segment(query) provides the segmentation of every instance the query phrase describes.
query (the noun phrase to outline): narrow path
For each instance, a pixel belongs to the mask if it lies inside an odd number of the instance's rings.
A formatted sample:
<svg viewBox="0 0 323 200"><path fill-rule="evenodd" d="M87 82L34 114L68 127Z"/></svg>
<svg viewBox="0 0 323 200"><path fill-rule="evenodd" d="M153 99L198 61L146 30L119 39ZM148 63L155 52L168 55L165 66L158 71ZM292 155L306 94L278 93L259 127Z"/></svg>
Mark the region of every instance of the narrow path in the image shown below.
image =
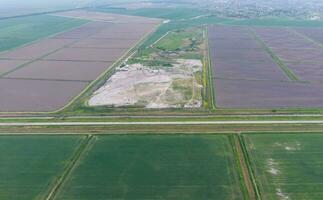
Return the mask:
<svg viewBox="0 0 323 200"><path fill-rule="evenodd" d="M235 151L236 149L236 154L239 162L241 171L243 178L244 185L247 191L248 199L251 200L256 200L257 198L256 193L254 189L255 187L252 180L251 175L249 172L244 153L242 149L241 144L239 140L239 136L238 135L234 135L236 136L233 136Z"/></svg>
<svg viewBox="0 0 323 200"><path fill-rule="evenodd" d="M276 120L278 121L189 121L167 122L153 122L149 121L143 122L34 122L10 123L12 122L6 123L0 123L0 127L13 126L98 126L121 125L171 125L169 126L178 125L240 125L244 124L248 125L275 124L323 124L323 120L298 120L282 121Z"/></svg>
<svg viewBox="0 0 323 200"><path fill-rule="evenodd" d="M57 180L53 187L50 189L48 194L45 199L46 200L54 200L59 191L62 187L74 169L79 160L81 159L91 143L93 137L92 135L88 135L87 138L84 139L76 151L70 162L66 167L62 174Z"/></svg>
<svg viewBox="0 0 323 200"><path fill-rule="evenodd" d="M291 69L289 69L281 59L273 52L271 48L268 47L265 43L258 35L255 31L250 28L247 29L258 42L262 47L264 51L265 51L271 56L274 61L281 69L291 81L295 81L299 82L300 80L294 73Z"/></svg>
<svg viewBox="0 0 323 200"><path fill-rule="evenodd" d="M155 45L160 41L166 37L170 32L169 30L168 32L167 32L157 40L149 47L154 48Z"/></svg>

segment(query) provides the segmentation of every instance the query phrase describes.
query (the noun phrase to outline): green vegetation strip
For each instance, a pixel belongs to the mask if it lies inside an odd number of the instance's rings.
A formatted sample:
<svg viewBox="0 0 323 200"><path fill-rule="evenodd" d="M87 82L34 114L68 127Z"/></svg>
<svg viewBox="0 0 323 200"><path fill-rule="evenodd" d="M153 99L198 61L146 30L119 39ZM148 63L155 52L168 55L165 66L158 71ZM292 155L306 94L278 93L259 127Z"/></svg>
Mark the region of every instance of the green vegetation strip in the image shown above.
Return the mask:
<svg viewBox="0 0 323 200"><path fill-rule="evenodd" d="M229 136L233 150L234 153L239 167L241 183L244 189L245 199L251 200L255 200L258 199L257 196L254 183L252 178L253 178L249 172L250 172L246 158L246 155L243 154L246 152L244 152L240 142L239 134L237 134Z"/></svg>
<svg viewBox="0 0 323 200"><path fill-rule="evenodd" d="M293 73L291 69L290 69L285 65L283 61L281 61L279 57L267 46L255 32L251 29L249 29L252 34L253 34L256 39L261 45L266 52L271 56L276 63L284 72L290 80L295 81L300 81L300 79Z"/></svg>
<svg viewBox="0 0 323 200"><path fill-rule="evenodd" d="M249 200L251 199L250 196L249 188L247 186L245 180L245 176L243 170L242 164L240 159L238 150L237 146L235 142L236 134L231 134L228 136L232 149L232 151L234 155L237 168L239 177L239 179L242 190L243 195L245 200Z"/></svg>
<svg viewBox="0 0 323 200"><path fill-rule="evenodd" d="M29 123L64 122L198 122L203 121L201 122L224 121L222 122L229 121L323 121L323 115L306 115L292 116L286 115L280 116L270 115L272 116L262 115L217 115L185 116L151 116L130 116L126 117L122 116L90 116L60 117L61 116L55 117L20 117L4 118L0 118L0 123Z"/></svg>
<svg viewBox="0 0 323 200"><path fill-rule="evenodd" d="M205 56L206 58L207 74L208 82L207 80L208 94L208 101L210 105L209 107L213 110L217 109L216 108L215 95L215 85L213 82L213 75L212 66L212 62L210 58L210 52L208 36L208 30L206 26L206 34L205 39L206 43L206 47L205 47L207 52Z"/></svg>
<svg viewBox="0 0 323 200"><path fill-rule="evenodd" d="M251 182L252 182L253 190L254 194L252 195L255 195L255 199L260 200L262 199L261 196L260 190L257 183L255 176L255 174L254 170L251 165L250 156L248 153L244 139L242 135L240 134L237 136L239 141L239 146L241 149L243 153L245 164L247 168L249 177Z"/></svg>
<svg viewBox="0 0 323 200"><path fill-rule="evenodd" d="M323 48L323 44L319 42L318 42L311 38L293 29L289 28L287 30L300 37L301 37L307 41L313 43L322 48Z"/></svg>
<svg viewBox="0 0 323 200"><path fill-rule="evenodd" d="M128 15L159 18L167 19L171 20L171 22L191 24L212 24L229 25L252 26L262 26L285 27L323 27L323 20L306 20L284 17L271 17L252 19L242 19L232 18L218 17L211 11L213 10L200 9L193 7L167 8L159 8L161 7L151 8L128 9L122 8L103 7L95 9L95 11Z"/></svg>
<svg viewBox="0 0 323 200"><path fill-rule="evenodd" d="M204 11L194 8L143 8L135 9L115 8L108 8L100 7L102 8L97 8L93 10L95 11L111 13L127 15L139 16L146 17L155 18L159 18L175 20L179 20L193 18L197 16L204 15L205 13Z"/></svg>
<svg viewBox="0 0 323 200"><path fill-rule="evenodd" d="M76 150L75 154L74 155L62 174L57 180L56 182L50 190L47 196L46 195L46 200L54 200L56 195L64 184L66 180L71 173L75 167L77 163L81 158L84 153L89 147L90 143L91 145L91 139L94 138L90 135L88 135L86 139L83 140L83 141Z"/></svg>

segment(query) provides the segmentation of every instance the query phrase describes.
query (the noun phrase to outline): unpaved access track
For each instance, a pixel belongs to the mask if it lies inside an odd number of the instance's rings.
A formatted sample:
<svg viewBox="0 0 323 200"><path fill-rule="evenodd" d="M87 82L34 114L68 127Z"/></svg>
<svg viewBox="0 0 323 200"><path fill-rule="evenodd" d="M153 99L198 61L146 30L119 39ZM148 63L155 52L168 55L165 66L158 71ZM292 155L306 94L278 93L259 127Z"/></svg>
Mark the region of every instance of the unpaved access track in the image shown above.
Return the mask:
<svg viewBox="0 0 323 200"><path fill-rule="evenodd" d="M0 123L0 127L11 126L96 126L123 125L171 125L169 126L176 125L248 125L259 124L257 125L266 124L301 124L323 124L323 120L298 120L296 121L189 121L167 122L148 122L150 121L144 122L38 122L32 123L34 122L16 123Z"/></svg>

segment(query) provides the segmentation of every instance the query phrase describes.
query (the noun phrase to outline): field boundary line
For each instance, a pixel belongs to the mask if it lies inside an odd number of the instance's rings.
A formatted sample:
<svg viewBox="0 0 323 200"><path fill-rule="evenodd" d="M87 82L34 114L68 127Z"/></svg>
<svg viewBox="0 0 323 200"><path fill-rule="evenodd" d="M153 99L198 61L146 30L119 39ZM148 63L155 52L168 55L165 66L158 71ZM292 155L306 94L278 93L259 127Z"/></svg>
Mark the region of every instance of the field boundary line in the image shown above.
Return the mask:
<svg viewBox="0 0 323 200"><path fill-rule="evenodd" d="M71 11L80 10L89 8L91 8L87 6L85 7L76 8L55 10L44 12L36 12L28 14L23 14L10 16L6 16L0 17L0 20L5 20L7 19L20 18L33 16L42 15L50 15L54 13L64 12Z"/></svg>
<svg viewBox="0 0 323 200"><path fill-rule="evenodd" d="M47 57L64 49L70 47L78 42L88 38L92 35L93 35L101 31L101 30L96 32L92 34L91 34L84 38L79 39L75 39L75 41L72 41L69 43L61 46L56 49L46 53L46 54L40 56L28 61L29 62L24 63L20 65L19 65L11 70L8 71L4 73L0 74L0 78L6 78L4 77L16 71L25 67L38 61L41 61L42 59ZM83 25L84 26L90 23L94 23L93 22L89 22ZM52 36L48 38L52 38L54 36ZM75 29L78 28L80 27L76 27ZM79 26L81 27L83 26ZM71 30L73 30L72 28ZM67 30L66 32L68 32Z"/></svg>
<svg viewBox="0 0 323 200"><path fill-rule="evenodd" d="M274 61L278 66L285 74L291 81L295 81L299 82L300 80L293 72L292 70L287 67L284 63L264 42L258 35L255 31L250 28L248 28L249 31L252 35L262 47L264 51L268 53L272 58Z"/></svg>
<svg viewBox="0 0 323 200"><path fill-rule="evenodd" d="M66 29L56 33L51 34L47 36L42 37L37 39L24 44L11 49L10 49L3 51L0 52L0 55L7 53L11 51L16 50L20 48L25 47L32 44L39 42L43 40L49 39L63 33L74 30L75 29L80 28L87 25L93 21L87 20L83 20L85 21L84 23L77 26ZM44 15L48 15L50 14L46 14ZM11 60L15 60L17 59L13 59ZM69 19L68 17L67 19ZM78 20L77 18L76 20ZM27 59L26 61L28 61Z"/></svg>
<svg viewBox="0 0 323 200"><path fill-rule="evenodd" d="M167 32L152 44L150 46L151 48L155 48L153 47L160 41L166 37L167 37L167 36L170 32L171 31L167 31Z"/></svg>
<svg viewBox="0 0 323 200"><path fill-rule="evenodd" d="M256 200L257 198L256 193L252 179L252 178L249 171L247 166L247 162L239 140L239 135L234 134L234 135L231 136L232 142L232 148L233 148L239 170L242 181L241 185L242 185L245 190L247 197L249 197L245 199L252 200Z"/></svg>
<svg viewBox="0 0 323 200"><path fill-rule="evenodd" d="M108 74L110 78L110 73L114 73L115 68L131 53L133 53L145 40L150 35L156 31L161 25L161 23L159 23L152 27L152 30L147 33L141 38L133 46L129 48L127 52L126 52L117 60L109 67L97 77L97 78L90 82L90 84L85 88L76 96L71 99L67 104L62 107L57 109L58 110L49 111L29 112L22 112L24 111L18 112L1 112L0 110L0 115L7 114L56 114L62 112L71 106L80 99L93 87L106 75ZM94 21L88 19L86 23L74 28L78 28ZM66 46L72 45L79 41L79 40L76 41ZM49 36L49 37L53 37L57 34ZM92 34L87 37L87 38L91 36ZM0 78L2 75L1 73ZM54 53L56 52L51 52Z"/></svg>
<svg viewBox="0 0 323 200"><path fill-rule="evenodd" d="M152 131L150 132L146 130L138 132L123 131L113 130L114 131L96 132L90 135L97 136L122 135L132 135L136 136L149 135L219 135L228 136L232 135L235 131L234 130L220 131L214 130L198 132L200 131L191 132L183 131L182 132L177 130L165 132L157 131ZM73 132L69 131L61 132L46 132L43 131L39 132L0 132L0 137L3 136L32 136L47 135L52 136L50 135L69 136L73 135L76 136L88 136L91 131L83 132ZM248 135L259 134L263 135L274 134L272 135L279 134L303 135L312 134L323 134L322 130L316 130L316 131L304 129L299 131L290 131L292 130L284 131L247 131L238 132L242 135Z"/></svg>
<svg viewBox="0 0 323 200"><path fill-rule="evenodd" d="M55 184L49 191L48 195L46 196L45 200L54 200L57 194L64 185L65 181L69 179L68 178L75 168L78 162L83 156L85 152L86 152L90 145L92 140L93 140L93 136L91 135L87 135L87 136L84 140L80 145L73 156L70 162L66 167L62 174L58 179Z"/></svg>
<svg viewBox="0 0 323 200"><path fill-rule="evenodd" d="M206 25L206 31L205 29L206 37L205 39L206 43L206 55L207 69L207 75L208 91L209 95L208 100L211 105L208 107L212 109L210 110L214 110L216 109L215 96L215 86L213 78L213 71L212 62L210 58L210 53L209 40L208 29Z"/></svg>
<svg viewBox="0 0 323 200"><path fill-rule="evenodd" d="M237 153L237 149L234 143L234 139L235 135L236 134L232 133L227 136L230 143L230 145L233 157L235 167L237 171L237 176L241 192L242 192L243 198L245 200L249 200L249 196L248 192L243 175L241 164L240 165Z"/></svg>
<svg viewBox="0 0 323 200"><path fill-rule="evenodd" d="M205 47L204 45L205 51L204 49L203 66L202 76L203 92L202 98L203 100L203 107L207 109L208 107L209 109L209 105L207 91L208 93L207 84L207 77L208 79L207 70L207 66L206 55L206 51L207 45L205 40L204 42ZM204 40L206 37L206 28L204 28L203 32Z"/></svg>
<svg viewBox="0 0 323 200"><path fill-rule="evenodd" d="M290 28L287 29L287 30L292 33L300 37L301 37L307 41L312 43L316 45L321 48L323 48L323 43L322 45L319 41L318 43L315 39L313 39L305 34L302 33L297 31L297 30Z"/></svg>
<svg viewBox="0 0 323 200"><path fill-rule="evenodd" d="M0 123L0 127L21 126L98 126L121 125L167 125L171 126L176 125L254 125L289 124L323 124L323 120L292 120L286 121L274 120L272 121L179 121L175 122L171 121L165 121L161 122L155 121L149 121L127 122L118 121L112 122L20 122L14 123L16 122Z"/></svg>
<svg viewBox="0 0 323 200"><path fill-rule="evenodd" d="M240 148L241 152L242 159L244 160L244 167L246 167L248 175L248 180L252 182L248 184L252 184L253 188L254 196L256 200L262 200L260 190L257 183L255 176L254 171L252 167L248 152L247 150L243 136L239 133L236 136L236 140L235 142L238 148Z"/></svg>

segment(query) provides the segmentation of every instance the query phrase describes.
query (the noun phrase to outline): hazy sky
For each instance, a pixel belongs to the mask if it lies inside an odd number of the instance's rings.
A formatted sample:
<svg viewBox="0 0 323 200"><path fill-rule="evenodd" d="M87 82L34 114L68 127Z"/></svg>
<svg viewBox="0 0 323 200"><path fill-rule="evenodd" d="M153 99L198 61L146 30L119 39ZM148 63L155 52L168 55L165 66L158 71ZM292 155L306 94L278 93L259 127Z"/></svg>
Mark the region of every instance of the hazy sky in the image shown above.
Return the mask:
<svg viewBox="0 0 323 200"><path fill-rule="evenodd" d="M11 8L16 7L52 7L71 6L81 6L93 0L0 0L0 8L11 7Z"/></svg>
<svg viewBox="0 0 323 200"><path fill-rule="evenodd" d="M83 7L87 5L92 2L97 1L98 0L0 0L0 17L13 16L15 15L28 14L36 12L43 12L56 10L61 9L70 9L72 8Z"/></svg>

